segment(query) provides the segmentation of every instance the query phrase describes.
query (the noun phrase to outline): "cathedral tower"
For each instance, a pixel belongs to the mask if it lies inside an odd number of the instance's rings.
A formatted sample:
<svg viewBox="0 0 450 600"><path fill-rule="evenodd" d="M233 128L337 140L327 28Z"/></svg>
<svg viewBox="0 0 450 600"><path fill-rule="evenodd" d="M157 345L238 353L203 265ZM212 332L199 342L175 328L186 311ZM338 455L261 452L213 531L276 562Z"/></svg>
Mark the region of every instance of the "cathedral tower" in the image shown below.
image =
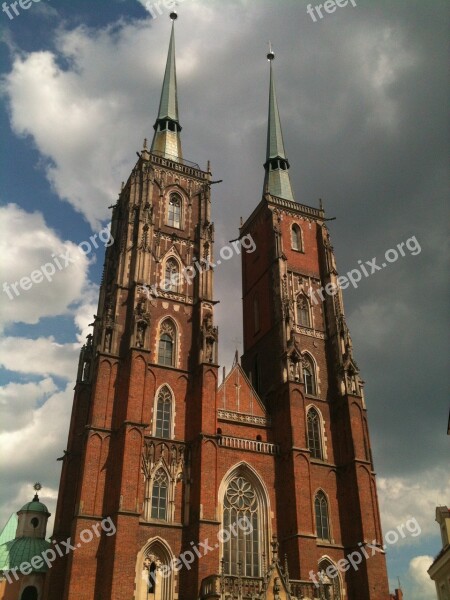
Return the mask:
<svg viewBox="0 0 450 600"><path fill-rule="evenodd" d="M332 579L336 594L357 600L383 600L389 596L375 480L370 448L363 384L353 354L352 342L346 322L334 255L323 209L300 204L294 200L289 173L290 165L285 152L273 75L273 51L268 56L270 67L270 91L268 137L263 198L241 229L241 236L252 235L258 248L254 255L242 254L243 280L244 347L243 367L270 414L273 422L272 435L280 450L280 459L275 462L276 510L278 516L278 536L282 550L289 557L290 574L302 580L362 549L367 549L371 559L364 557L358 569L347 569ZM375 545L377 550L367 548L367 543Z"/></svg>
<svg viewBox="0 0 450 600"><path fill-rule="evenodd" d="M182 158L176 75L174 22L177 14L172 13L172 30L158 116L150 150L146 141L132 172L113 208L111 232L114 242L107 250L97 312L93 331L81 352L68 445L63 464L54 535L54 540L79 540L84 530L90 530L105 518L111 518L117 532L108 536L99 528L99 534L56 563L49 575L47 598L57 600L179 598L181 584L188 591L194 571L188 571L163 578L159 568L181 552L184 545L200 537L203 496L209 495L207 483L214 466L203 451L199 433L215 434L218 329L214 326L213 271L206 266L213 260L214 225L211 221L210 198L211 173ZM162 595L151 595L154 588Z"/></svg>

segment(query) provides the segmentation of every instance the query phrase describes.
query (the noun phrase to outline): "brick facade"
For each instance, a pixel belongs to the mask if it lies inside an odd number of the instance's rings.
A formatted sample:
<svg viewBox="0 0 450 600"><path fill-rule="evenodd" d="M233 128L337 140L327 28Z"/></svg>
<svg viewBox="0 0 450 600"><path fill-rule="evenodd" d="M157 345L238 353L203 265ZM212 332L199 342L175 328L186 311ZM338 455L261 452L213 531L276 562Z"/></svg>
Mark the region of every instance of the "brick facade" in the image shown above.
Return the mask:
<svg viewBox="0 0 450 600"><path fill-rule="evenodd" d="M214 229L211 219L211 172L145 146L137 162L111 213L113 243L107 250L94 329L81 352L67 450L63 464L53 540L57 543L70 537L76 549L55 562L46 579L45 600L187 600L316 597L344 600L389 600L387 576L363 390L345 319L341 291L314 302L309 293L337 282L337 271L323 211L266 193L239 233L252 236L257 246L253 253L242 251L244 353L219 386L218 331L214 324L213 270L205 267L213 258ZM169 142L180 151L178 113L175 100L166 115L163 101L154 132L160 148ZM226 514L234 515L240 506L252 507L252 536L222 541ZM172 97L176 86L173 31L162 99ZM358 569L348 568L335 578L328 570L352 553L361 557ZM315 588L311 576L325 568L328 578ZM169 269L187 274L164 284ZM321 530L318 536L317 500L321 498ZM194 551L208 543L208 553L200 558ZM161 429L166 408L171 416L166 430ZM314 418L313 435L308 428L308 414ZM154 499L156 489L165 494L164 501ZM165 506L163 515L156 517L155 507ZM155 484L159 475L164 479L163 490ZM280 185L286 187L286 177L280 174ZM98 527L109 521L115 529ZM156 587L147 578L154 572ZM185 565L175 560L183 553ZM293 226L299 239L293 244Z"/></svg>

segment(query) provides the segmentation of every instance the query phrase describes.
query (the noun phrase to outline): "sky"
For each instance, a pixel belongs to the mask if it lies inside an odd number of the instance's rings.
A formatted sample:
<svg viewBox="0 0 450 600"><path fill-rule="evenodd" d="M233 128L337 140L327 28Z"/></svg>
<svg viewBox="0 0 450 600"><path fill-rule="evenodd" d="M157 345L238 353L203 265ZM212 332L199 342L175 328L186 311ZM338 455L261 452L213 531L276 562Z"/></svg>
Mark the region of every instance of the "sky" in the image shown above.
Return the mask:
<svg viewBox="0 0 450 600"><path fill-rule="evenodd" d="M248 217L261 198L264 171L269 76L266 56L270 39L276 54L274 70L284 135L295 196L300 203L317 207L321 197L328 217L339 273L344 274L377 257L379 263L404 241L403 254L344 292L345 310L365 388L384 533L416 518L422 532L389 546L387 556L391 589L401 584L407 600L430 600L436 596L426 570L441 547L434 507L450 503L448 416L449 412L445 335L449 325L447 269L448 265L448 116L449 82L445 58L450 6L444 0L361 0L312 19L303 0L179 0L176 30L177 68L184 157L205 167L210 159L214 178L224 180L212 190L217 249L236 238L240 219ZM54 515L61 463L56 460L65 450L79 350L95 313L105 247L99 238L89 239L106 227L122 181L127 179L145 138L151 138L157 112L170 32L169 11L161 4L135 0L35 0L27 10L0 12L0 125L1 129L0 248L0 527L32 494L35 480L43 483L41 497ZM237 256L215 270L216 319L220 329L220 364L230 367L236 347L242 352L241 267ZM3 288L47 264L47 273L16 293ZM63 257L76 257L66 266Z"/></svg>

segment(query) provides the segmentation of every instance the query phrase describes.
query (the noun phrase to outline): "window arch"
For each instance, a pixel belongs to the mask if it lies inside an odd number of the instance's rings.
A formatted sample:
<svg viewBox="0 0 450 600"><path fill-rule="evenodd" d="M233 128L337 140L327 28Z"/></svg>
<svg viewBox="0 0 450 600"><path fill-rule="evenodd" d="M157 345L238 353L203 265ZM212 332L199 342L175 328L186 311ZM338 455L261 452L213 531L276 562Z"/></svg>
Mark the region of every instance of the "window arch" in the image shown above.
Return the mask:
<svg viewBox="0 0 450 600"><path fill-rule="evenodd" d="M155 435L156 437L169 439L171 438L172 412L172 394L170 390L166 385L159 392L157 397L156 408Z"/></svg>
<svg viewBox="0 0 450 600"><path fill-rule="evenodd" d="M161 468L155 473L152 490L151 505L151 519L163 520L167 520L168 514L168 477L165 471Z"/></svg>
<svg viewBox="0 0 450 600"><path fill-rule="evenodd" d="M324 600L341 600L341 577L339 573L339 569L337 569L337 575L330 579L326 574L326 570L331 566L336 568L334 563L330 559L326 558L322 558L318 565L319 569L319 573L321 573L324 585L323 588L323 594Z"/></svg>
<svg viewBox="0 0 450 600"><path fill-rule="evenodd" d="M297 299L297 321L299 325L310 328L311 326L311 320L310 305L308 300L304 294L300 294Z"/></svg>
<svg viewBox="0 0 450 600"><path fill-rule="evenodd" d="M136 563L135 586L135 593L133 597L137 600L173 600L175 593L175 587L178 579L177 574L171 567L174 555L166 541L158 537L149 540L138 554Z"/></svg>
<svg viewBox="0 0 450 600"><path fill-rule="evenodd" d="M175 366L176 336L176 329L172 319L166 319L161 323L158 350L158 364L165 366Z"/></svg>
<svg viewBox="0 0 450 600"><path fill-rule="evenodd" d="M178 262L175 258L171 257L166 260L165 266L164 290L169 292L173 292L178 293L179 289L180 277L180 267Z"/></svg>
<svg viewBox="0 0 450 600"><path fill-rule="evenodd" d="M302 233L301 229L299 225L295 223L296 224L292 225L291 232L291 245L292 249L298 251L302 251L303 249L302 238Z"/></svg>
<svg viewBox="0 0 450 600"><path fill-rule="evenodd" d="M172 227L180 229L182 220L182 199L180 195L176 193L172 193L169 197L168 208L168 215L167 224Z"/></svg>
<svg viewBox="0 0 450 600"><path fill-rule="evenodd" d="M224 569L224 573L228 575L237 575L239 571L244 577L260 577L262 573L262 567L261 556L268 553L268 542L270 525L268 518L269 511L266 490L256 474L245 464L243 463L236 468L232 470L222 483L220 493L223 500L222 507L222 528L224 532L228 531L230 535L224 534L222 538L222 553Z"/></svg>
<svg viewBox="0 0 450 600"><path fill-rule="evenodd" d="M324 540L331 540L330 529L329 516L328 503L327 498L323 491L319 491L315 497L315 510L316 530L318 538Z"/></svg>
<svg viewBox="0 0 450 600"><path fill-rule="evenodd" d="M34 586L27 586L23 591L21 596L21 600L38 600L38 591L36 587Z"/></svg>
<svg viewBox="0 0 450 600"><path fill-rule="evenodd" d="M307 415L307 425L308 447L310 451L312 458L323 459L323 451L321 429L321 420L318 411L314 408L309 408Z"/></svg>
<svg viewBox="0 0 450 600"><path fill-rule="evenodd" d="M305 394L316 395L317 391L316 378L315 373L315 369L314 364L312 360L309 356L304 356L302 361L303 375L303 381L305 388Z"/></svg>

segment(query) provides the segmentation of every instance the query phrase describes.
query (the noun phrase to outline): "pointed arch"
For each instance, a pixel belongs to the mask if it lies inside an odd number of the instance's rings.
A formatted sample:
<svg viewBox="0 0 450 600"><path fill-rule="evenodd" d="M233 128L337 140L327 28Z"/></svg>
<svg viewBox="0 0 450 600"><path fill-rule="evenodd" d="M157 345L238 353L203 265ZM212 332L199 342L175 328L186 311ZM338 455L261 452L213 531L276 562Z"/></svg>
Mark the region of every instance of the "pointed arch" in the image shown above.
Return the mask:
<svg viewBox="0 0 450 600"><path fill-rule="evenodd" d="M165 260L164 268L163 287L164 291L170 292L179 293L180 283L181 278L180 273L180 265L177 259L172 255Z"/></svg>
<svg viewBox="0 0 450 600"><path fill-rule="evenodd" d="M181 229L182 227L182 223L183 203L182 196L177 192L170 193L168 198L167 213L167 225L174 228Z"/></svg>
<svg viewBox="0 0 450 600"><path fill-rule="evenodd" d="M238 563L241 563L241 574L247 577L260 577L262 573L262 554L268 555L268 547L270 523L269 518L270 513L267 489L262 480L255 470L245 462L241 462L230 469L223 479L219 488L219 506L221 510L222 529L224 533L222 537L221 550L225 573L231 575L237 575Z"/></svg>
<svg viewBox="0 0 450 600"><path fill-rule="evenodd" d="M324 456L322 429L322 419L321 412L314 406L310 406L307 410L307 446L310 451L310 457L323 460Z"/></svg>
<svg viewBox="0 0 450 600"><path fill-rule="evenodd" d="M303 239L301 227L296 223L294 223L291 228L291 246L293 250L299 251L303 251Z"/></svg>
<svg viewBox="0 0 450 600"><path fill-rule="evenodd" d="M320 489L315 495L314 501L316 532L317 537L321 540L331 541L331 534L329 512L329 505L327 496L324 491Z"/></svg>
<svg viewBox="0 0 450 600"><path fill-rule="evenodd" d="M176 367L177 343L177 328L175 323L169 316L161 321L159 329L158 344L158 364L165 366L169 366Z"/></svg>
<svg viewBox="0 0 450 600"><path fill-rule="evenodd" d="M136 563L135 592L134 600L174 600L175 592L176 572L170 566L175 557L170 547L166 541L158 536L149 540L138 553Z"/></svg>
<svg viewBox="0 0 450 600"><path fill-rule="evenodd" d="M312 321L311 316L311 306L309 301L307 297L303 292L297 296L296 309L297 323L301 326L311 328Z"/></svg>
<svg viewBox="0 0 450 600"><path fill-rule="evenodd" d="M328 556L323 556L318 563L318 570L321 574L323 583L324 583L323 596L325 600L341 600L343 592L342 580L340 570L336 567L336 563ZM327 576L326 572L329 567L334 567L332 572L336 574L331 578Z"/></svg>
<svg viewBox="0 0 450 600"><path fill-rule="evenodd" d="M174 402L174 396L169 384L165 384L159 388L155 397L155 401L153 413L153 435L159 438L172 439L174 430L173 424Z"/></svg>

